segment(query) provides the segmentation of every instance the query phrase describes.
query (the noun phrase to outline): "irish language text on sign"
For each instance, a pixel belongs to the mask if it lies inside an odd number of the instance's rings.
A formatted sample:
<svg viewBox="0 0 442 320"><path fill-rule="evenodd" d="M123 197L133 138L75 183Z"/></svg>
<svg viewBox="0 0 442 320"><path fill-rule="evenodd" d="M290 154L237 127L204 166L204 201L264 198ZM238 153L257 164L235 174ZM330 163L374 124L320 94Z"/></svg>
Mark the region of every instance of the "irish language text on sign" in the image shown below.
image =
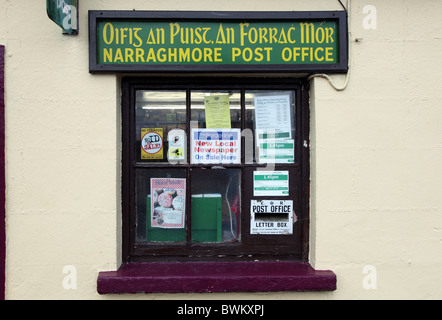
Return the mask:
<svg viewBox="0 0 442 320"><path fill-rule="evenodd" d="M143 20L139 21L109 21L103 20L98 23L98 62L105 64L147 64L151 65L204 64L220 65L230 64L332 64L338 61L338 33L336 21L280 21L270 22L240 21L236 22L224 21L215 22L201 21L196 22Z"/></svg>

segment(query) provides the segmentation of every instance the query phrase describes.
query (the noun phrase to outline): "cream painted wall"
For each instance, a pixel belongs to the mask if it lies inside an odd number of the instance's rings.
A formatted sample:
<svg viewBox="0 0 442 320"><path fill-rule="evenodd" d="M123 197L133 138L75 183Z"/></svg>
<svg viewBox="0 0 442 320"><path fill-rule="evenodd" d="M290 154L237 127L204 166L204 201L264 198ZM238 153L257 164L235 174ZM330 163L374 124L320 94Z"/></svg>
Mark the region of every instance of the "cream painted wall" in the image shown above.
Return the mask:
<svg viewBox="0 0 442 320"><path fill-rule="evenodd" d="M87 10L264 10L341 10L340 2L328 0L305 1L297 0L192 1L100 0L80 1L80 36L62 36L60 29L47 18L44 0L0 0L0 44L6 45L6 140L7 224L6 299L244 299L442 299L442 166L442 110L442 93L439 80L442 51L442 2L435 0L418 1L404 0L351 0L351 70L348 87L342 92L335 91L324 79L312 79L311 105L312 117L311 263L319 269L332 269L338 276L337 291L329 293L291 293L99 296L96 292L97 272L118 268L120 257L120 166L120 148L118 80L117 75L91 75L88 71ZM364 8L372 4L377 10L377 29L364 29ZM65 266L74 266L77 273L77 289L71 290L63 288ZM376 289L366 289L363 282L376 270ZM344 76L335 75L337 84L344 83Z"/></svg>

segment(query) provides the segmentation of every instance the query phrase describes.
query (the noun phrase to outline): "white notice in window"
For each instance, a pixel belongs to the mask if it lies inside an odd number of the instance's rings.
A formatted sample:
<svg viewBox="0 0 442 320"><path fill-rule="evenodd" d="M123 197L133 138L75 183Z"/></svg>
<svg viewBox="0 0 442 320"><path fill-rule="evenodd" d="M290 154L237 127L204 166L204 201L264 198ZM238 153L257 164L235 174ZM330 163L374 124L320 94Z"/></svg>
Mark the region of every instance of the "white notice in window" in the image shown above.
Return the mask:
<svg viewBox="0 0 442 320"><path fill-rule="evenodd" d="M280 136L286 139L290 139L292 130L291 124L290 101L290 95L279 95L277 96L259 96L255 97L255 114L256 128L257 132L265 132L269 131L277 135L272 138L278 138L280 133L284 135Z"/></svg>
<svg viewBox="0 0 442 320"><path fill-rule="evenodd" d="M293 234L294 212L293 209L293 200L251 200L251 207L250 234L261 234L284 235Z"/></svg>
<svg viewBox="0 0 442 320"><path fill-rule="evenodd" d="M254 174L253 187L254 185L254 196L289 196L289 171L255 171Z"/></svg>

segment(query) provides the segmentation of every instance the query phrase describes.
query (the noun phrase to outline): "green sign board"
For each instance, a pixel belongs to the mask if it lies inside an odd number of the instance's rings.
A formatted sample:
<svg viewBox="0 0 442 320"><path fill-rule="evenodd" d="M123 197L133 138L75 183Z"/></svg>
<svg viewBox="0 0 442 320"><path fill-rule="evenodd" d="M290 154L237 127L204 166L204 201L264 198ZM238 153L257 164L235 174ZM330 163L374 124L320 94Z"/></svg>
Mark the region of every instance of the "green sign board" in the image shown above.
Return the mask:
<svg viewBox="0 0 442 320"><path fill-rule="evenodd" d="M307 18L295 13L242 13L224 14L193 12L189 13L155 12L99 12L91 11L90 16L90 72L111 71L291 71L306 71L329 70L336 72L343 72L347 71L346 50L346 22L340 12L323 13L324 17Z"/></svg>
<svg viewBox="0 0 442 320"><path fill-rule="evenodd" d="M64 33L71 34L78 34L78 0L46 0L47 13L50 19L54 21L56 24L62 28Z"/></svg>

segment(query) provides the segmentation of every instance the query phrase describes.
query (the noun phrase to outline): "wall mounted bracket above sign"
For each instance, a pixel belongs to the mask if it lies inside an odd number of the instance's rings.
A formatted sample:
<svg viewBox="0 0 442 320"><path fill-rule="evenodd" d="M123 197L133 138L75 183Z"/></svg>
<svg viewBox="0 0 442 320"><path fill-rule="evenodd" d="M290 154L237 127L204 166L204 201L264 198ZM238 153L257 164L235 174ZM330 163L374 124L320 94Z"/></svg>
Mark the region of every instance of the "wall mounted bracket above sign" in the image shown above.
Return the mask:
<svg viewBox="0 0 442 320"><path fill-rule="evenodd" d="M348 45L347 16L345 11L279 12L198 12L144 11L89 11L90 73L129 72L261 72L344 73L348 71Z"/></svg>

